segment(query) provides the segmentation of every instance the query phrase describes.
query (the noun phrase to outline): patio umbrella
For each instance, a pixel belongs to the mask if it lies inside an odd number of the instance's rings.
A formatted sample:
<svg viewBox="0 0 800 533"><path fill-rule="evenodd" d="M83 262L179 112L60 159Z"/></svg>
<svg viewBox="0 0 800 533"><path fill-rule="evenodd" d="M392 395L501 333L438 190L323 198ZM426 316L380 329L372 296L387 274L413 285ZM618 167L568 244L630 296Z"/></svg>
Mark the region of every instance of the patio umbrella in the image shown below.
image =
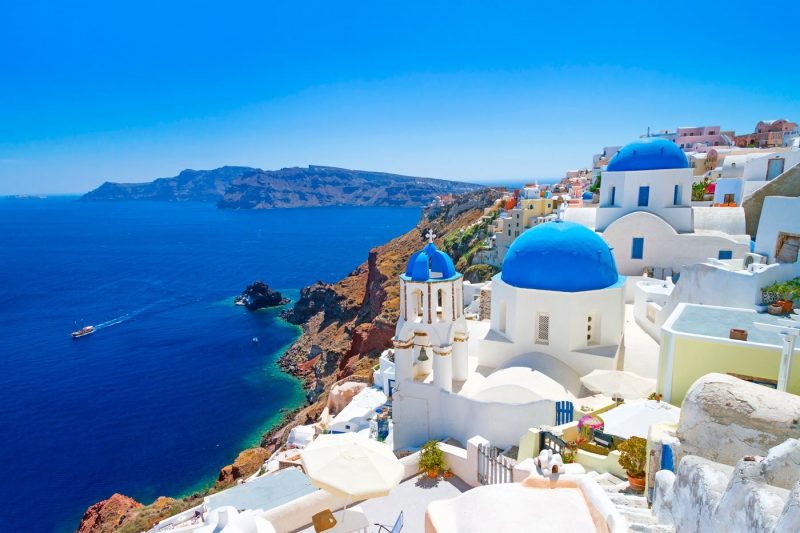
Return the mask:
<svg viewBox="0 0 800 533"><path fill-rule="evenodd" d="M656 384L655 380L642 377L634 373L626 371L610 370L595 370L581 378L581 382L589 390L613 397L621 397L625 399L634 399L647 397L650 393L654 392Z"/></svg>
<svg viewBox="0 0 800 533"><path fill-rule="evenodd" d="M303 467L312 484L322 489L352 501L384 496L400 483L405 469L388 445L353 433L322 434L300 453Z"/></svg>
<svg viewBox="0 0 800 533"><path fill-rule="evenodd" d="M660 402L653 400L634 400L620 405L603 413L602 417L605 423L604 432L610 434L627 439L633 436L647 438L649 428L652 424L661 423L677 423L680 416L680 409L665 402Z"/></svg>

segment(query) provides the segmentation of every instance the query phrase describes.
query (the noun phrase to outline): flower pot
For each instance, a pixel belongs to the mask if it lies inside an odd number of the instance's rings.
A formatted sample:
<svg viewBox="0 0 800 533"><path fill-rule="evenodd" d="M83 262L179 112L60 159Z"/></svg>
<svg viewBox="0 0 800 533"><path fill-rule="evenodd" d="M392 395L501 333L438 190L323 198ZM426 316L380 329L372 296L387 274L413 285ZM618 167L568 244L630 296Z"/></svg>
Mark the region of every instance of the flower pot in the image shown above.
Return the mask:
<svg viewBox="0 0 800 533"><path fill-rule="evenodd" d="M445 471L443 475L444 478L447 479L451 478L452 477L452 473L449 471Z"/></svg>
<svg viewBox="0 0 800 533"><path fill-rule="evenodd" d="M630 488L638 492L643 492L645 488L646 480L645 476L637 477L632 476L630 473L627 473L627 476Z"/></svg>
<svg viewBox="0 0 800 533"><path fill-rule="evenodd" d="M793 300L779 300L775 303L780 304L784 313L788 313L792 312L793 308Z"/></svg>
<svg viewBox="0 0 800 533"><path fill-rule="evenodd" d="M438 471L434 470L428 470L427 472L427 476L432 479L434 479L438 477Z"/></svg>
<svg viewBox="0 0 800 533"><path fill-rule="evenodd" d="M783 306L777 303L768 306L768 313L774 315L780 315L784 313L783 308Z"/></svg>

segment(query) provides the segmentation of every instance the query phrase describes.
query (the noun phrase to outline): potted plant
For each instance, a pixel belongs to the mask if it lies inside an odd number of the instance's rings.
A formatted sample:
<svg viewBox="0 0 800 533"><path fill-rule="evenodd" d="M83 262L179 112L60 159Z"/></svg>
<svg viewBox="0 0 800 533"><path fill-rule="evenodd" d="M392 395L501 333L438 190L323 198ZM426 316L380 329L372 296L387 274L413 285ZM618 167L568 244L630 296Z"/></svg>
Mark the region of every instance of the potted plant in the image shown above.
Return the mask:
<svg viewBox="0 0 800 533"><path fill-rule="evenodd" d="M781 306L784 313L790 313L793 309L793 302L797 289L793 279L780 284L777 292L781 295L782 299L775 302Z"/></svg>
<svg viewBox="0 0 800 533"><path fill-rule="evenodd" d="M645 486L646 452L647 441L640 437L633 436L628 439L619 445L616 449L621 452L619 463L626 471L630 487L635 490L642 492Z"/></svg>
<svg viewBox="0 0 800 533"><path fill-rule="evenodd" d="M449 468L448 468L444 470L443 475L444 478L447 479L451 478L453 474Z"/></svg>
<svg viewBox="0 0 800 533"><path fill-rule="evenodd" d="M434 440L430 440L423 445L420 454L419 467L421 471L425 471L430 478L437 478L440 472L446 469L446 465L443 452L439 447L438 442Z"/></svg>

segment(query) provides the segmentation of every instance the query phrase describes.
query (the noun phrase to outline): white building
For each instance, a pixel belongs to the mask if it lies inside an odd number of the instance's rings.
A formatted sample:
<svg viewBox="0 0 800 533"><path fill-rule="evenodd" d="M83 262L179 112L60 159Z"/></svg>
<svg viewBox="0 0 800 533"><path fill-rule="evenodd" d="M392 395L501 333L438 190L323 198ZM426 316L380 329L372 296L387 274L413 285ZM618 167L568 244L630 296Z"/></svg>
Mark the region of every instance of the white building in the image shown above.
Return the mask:
<svg viewBox="0 0 800 533"><path fill-rule="evenodd" d="M492 279L491 330L482 340L479 362L481 366L500 367L513 358L528 354L545 354L564 363L571 369L573 377L586 374L597 368L612 369L622 333L624 308L623 279L618 275L612 254L607 244L595 233L583 226L570 222L549 222L528 230L513 243L503 264L502 272Z"/></svg>
<svg viewBox="0 0 800 533"><path fill-rule="evenodd" d="M680 303L687 303L730 307L753 310L759 309L762 303L762 289L775 282L788 280L800 276L800 264L797 260L800 246L800 197L766 197L761 215L753 253L742 259L712 260L683 266L678 282L646 280L637 282L635 292L635 321L656 340L661 339L661 328Z"/></svg>
<svg viewBox="0 0 800 533"><path fill-rule="evenodd" d="M749 250L749 238L745 233L745 218L742 208L717 209L693 206L691 199L692 185L695 178L684 153L673 143L657 138L645 138L625 146L612 158L602 176L598 209L568 209L565 217L590 227L599 232L613 251L620 274L631 276L641 275L647 270L653 269L663 272L677 272L681 266L703 261L710 257L727 258L743 257Z"/></svg>
<svg viewBox="0 0 800 533"><path fill-rule="evenodd" d="M451 437L464 442L478 433L498 446L515 445L531 426L555 424L557 402L577 402L574 406L609 402L607 398L578 398L581 391L580 377L596 368L615 369L623 325L623 281L618 275L610 249L596 233L577 224L557 221L540 224L522 234L511 246L500 273L493 278L491 321L464 321L462 276L453 270L452 261L431 243L411 257L405 273L401 277L401 309L393 349L383 353L374 381L385 385L393 379L393 444L398 449L419 446L429 439ZM567 414L572 417L572 403Z"/></svg>
<svg viewBox="0 0 800 533"><path fill-rule="evenodd" d="M716 187L714 197L714 204L728 204L732 202L741 205L744 199L766 185L773 179L800 163L800 150L778 152L774 151L760 151L742 155L726 156L723 162L721 178L716 181Z"/></svg>

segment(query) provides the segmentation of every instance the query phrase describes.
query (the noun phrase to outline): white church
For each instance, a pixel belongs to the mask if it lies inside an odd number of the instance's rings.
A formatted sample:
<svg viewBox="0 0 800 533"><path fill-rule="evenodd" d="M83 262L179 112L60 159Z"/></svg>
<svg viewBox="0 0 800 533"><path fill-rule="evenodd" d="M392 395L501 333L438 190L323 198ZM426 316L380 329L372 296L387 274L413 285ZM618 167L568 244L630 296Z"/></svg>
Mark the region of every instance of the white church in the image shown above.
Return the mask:
<svg viewBox="0 0 800 533"><path fill-rule="evenodd" d="M623 278L618 275L611 249L593 230L565 220L539 224L519 237L510 247L501 272L493 278L491 321L465 320L463 309L463 279L450 258L433 244L433 235L429 234L429 243L410 258L405 273L400 276L401 310L392 348L384 353L374 380L393 396L394 446L398 449L417 447L429 439L451 437L464 442L478 433L500 447L517 444L530 427L556 423L556 402L573 402L576 407L604 401L581 388L580 377L595 369L616 369L624 319Z"/></svg>
<svg viewBox="0 0 800 533"><path fill-rule="evenodd" d="M750 237L746 234L744 210L740 207L714 207L692 205L692 187L695 177L685 154L677 145L662 138L644 138L631 143L619 150L609 162L601 177L600 202L598 208L568 208L565 218L582 224L598 232L612 249L620 273L627 276L641 276L647 268L666 274L654 276L660 278L679 271L680 267L712 259L736 259L744 257L750 250Z"/></svg>

